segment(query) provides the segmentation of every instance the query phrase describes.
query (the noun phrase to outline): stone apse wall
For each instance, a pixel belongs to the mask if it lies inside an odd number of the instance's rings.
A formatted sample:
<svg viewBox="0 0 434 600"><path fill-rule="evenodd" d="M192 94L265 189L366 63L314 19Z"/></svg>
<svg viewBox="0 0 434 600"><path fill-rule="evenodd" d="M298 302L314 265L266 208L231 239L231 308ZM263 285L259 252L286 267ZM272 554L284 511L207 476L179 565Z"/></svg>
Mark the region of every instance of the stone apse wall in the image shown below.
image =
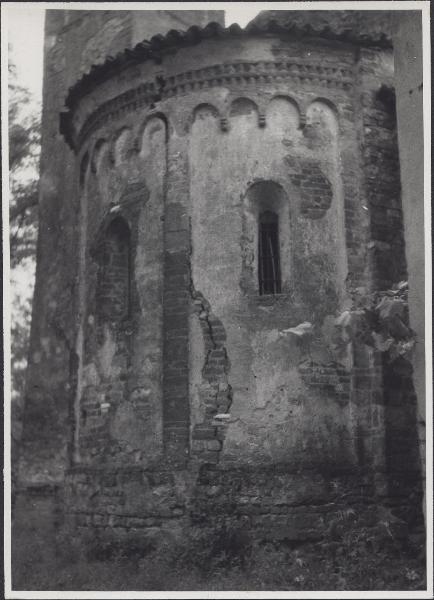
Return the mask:
<svg viewBox="0 0 434 600"><path fill-rule="evenodd" d="M328 332L335 315L344 308L352 288L382 289L405 276L393 94L393 54L391 48L313 36L251 29L246 35L236 26L224 32L215 24L184 36L174 31L109 62L81 80L69 93L61 130L76 154L75 171L78 263L74 296L74 347L70 375L69 434L70 462L65 474L64 500L66 524L93 536L153 538L163 531L175 535L192 524L202 528L245 522L257 536L295 540L319 539L339 509L350 504L363 514L374 513L379 504L388 504L411 526L420 519L418 488L419 469L411 378L382 367L381 358L361 344L350 348L345 358L333 355ZM281 282L279 294L258 294L258 221L263 211L272 211L278 218ZM315 327L315 337L307 344L279 332L309 320Z"/></svg>
<svg viewBox="0 0 434 600"><path fill-rule="evenodd" d="M185 28L194 24L203 25L211 20L223 23L224 11L93 11L48 9L45 18L42 130L39 195L39 228L36 277L22 438L18 457L13 456L13 467L19 462L19 481L15 496L16 524L50 530L57 503L62 504L62 493L65 471L73 459L72 431L76 365L78 358L75 352L77 295L79 217L79 179L76 174L75 156L59 132L59 114L62 110L68 90L92 65L120 52L159 31L163 33L174 27ZM47 514L47 521L42 525L42 514Z"/></svg>

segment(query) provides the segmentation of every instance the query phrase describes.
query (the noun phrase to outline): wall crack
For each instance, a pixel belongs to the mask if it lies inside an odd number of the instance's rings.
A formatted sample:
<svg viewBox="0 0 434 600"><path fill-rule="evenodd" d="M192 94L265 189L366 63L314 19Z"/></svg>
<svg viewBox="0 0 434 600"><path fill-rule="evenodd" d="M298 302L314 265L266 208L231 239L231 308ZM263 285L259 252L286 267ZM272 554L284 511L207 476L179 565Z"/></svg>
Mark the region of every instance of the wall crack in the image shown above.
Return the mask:
<svg viewBox="0 0 434 600"><path fill-rule="evenodd" d="M192 454L201 461L214 464L218 463L227 427L227 420L215 419L216 415L229 413L232 402L232 388L229 382L230 362L225 344L226 340L226 332L222 323L212 312L210 304L199 290L195 289L192 279L190 279L190 293L193 304L193 310L199 319L205 348L205 358L202 370L202 382L199 389L200 402L205 406L205 416L203 422L194 426L192 434Z"/></svg>

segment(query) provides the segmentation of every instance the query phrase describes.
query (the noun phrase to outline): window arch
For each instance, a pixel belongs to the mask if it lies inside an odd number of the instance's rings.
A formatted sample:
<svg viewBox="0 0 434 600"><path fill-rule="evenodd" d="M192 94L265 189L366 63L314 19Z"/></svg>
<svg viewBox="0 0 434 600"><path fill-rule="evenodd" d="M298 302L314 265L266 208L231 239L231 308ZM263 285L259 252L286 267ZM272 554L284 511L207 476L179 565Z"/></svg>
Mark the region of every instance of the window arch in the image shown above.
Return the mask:
<svg viewBox="0 0 434 600"><path fill-rule="evenodd" d="M274 294L281 293L280 255L279 238L279 218L277 214L270 210L265 210L259 214L258 223L258 265L259 295Z"/></svg>
<svg viewBox="0 0 434 600"><path fill-rule="evenodd" d="M102 243L98 287L98 312L104 320L116 321L129 316L131 287L130 283L131 273L130 229L123 217L116 217L107 226Z"/></svg>

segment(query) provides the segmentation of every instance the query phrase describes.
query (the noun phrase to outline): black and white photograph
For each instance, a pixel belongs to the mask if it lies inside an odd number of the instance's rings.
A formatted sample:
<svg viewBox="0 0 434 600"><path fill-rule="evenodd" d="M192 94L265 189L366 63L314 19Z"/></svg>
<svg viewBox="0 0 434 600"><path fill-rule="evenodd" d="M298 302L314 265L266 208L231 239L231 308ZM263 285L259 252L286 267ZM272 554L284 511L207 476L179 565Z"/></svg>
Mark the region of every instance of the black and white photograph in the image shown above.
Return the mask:
<svg viewBox="0 0 434 600"><path fill-rule="evenodd" d="M5 598L376 598L433 598L430 120L430 2L316 2L2 2L2 138Z"/></svg>

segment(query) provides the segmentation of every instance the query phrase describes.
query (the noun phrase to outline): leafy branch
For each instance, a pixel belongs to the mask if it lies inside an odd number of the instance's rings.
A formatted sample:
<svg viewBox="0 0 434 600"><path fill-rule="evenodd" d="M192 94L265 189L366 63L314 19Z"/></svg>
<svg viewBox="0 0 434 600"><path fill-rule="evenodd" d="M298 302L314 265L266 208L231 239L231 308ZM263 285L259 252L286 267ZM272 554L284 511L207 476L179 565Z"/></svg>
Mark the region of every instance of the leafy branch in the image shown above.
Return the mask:
<svg viewBox="0 0 434 600"><path fill-rule="evenodd" d="M327 327L327 336L330 348L334 353L342 354L350 343L358 342L371 347L385 354L391 363L399 357L409 357L416 341L414 331L408 326L408 283L404 280L387 290L368 293L362 288L358 288L352 292L351 307L341 313L332 321L332 325ZM294 327L279 331L281 337L292 336L298 340L305 353L310 354L310 345L314 339L320 339L320 335L315 335L315 328L311 323L306 321Z"/></svg>
<svg viewBox="0 0 434 600"><path fill-rule="evenodd" d="M351 308L341 313L335 320L336 334L334 341L336 349L352 342L358 341L386 354L391 362L400 357L408 357L413 349L416 340L414 331L408 326L408 283L404 281L397 284L390 289L366 294L363 289L356 289L353 293Z"/></svg>

